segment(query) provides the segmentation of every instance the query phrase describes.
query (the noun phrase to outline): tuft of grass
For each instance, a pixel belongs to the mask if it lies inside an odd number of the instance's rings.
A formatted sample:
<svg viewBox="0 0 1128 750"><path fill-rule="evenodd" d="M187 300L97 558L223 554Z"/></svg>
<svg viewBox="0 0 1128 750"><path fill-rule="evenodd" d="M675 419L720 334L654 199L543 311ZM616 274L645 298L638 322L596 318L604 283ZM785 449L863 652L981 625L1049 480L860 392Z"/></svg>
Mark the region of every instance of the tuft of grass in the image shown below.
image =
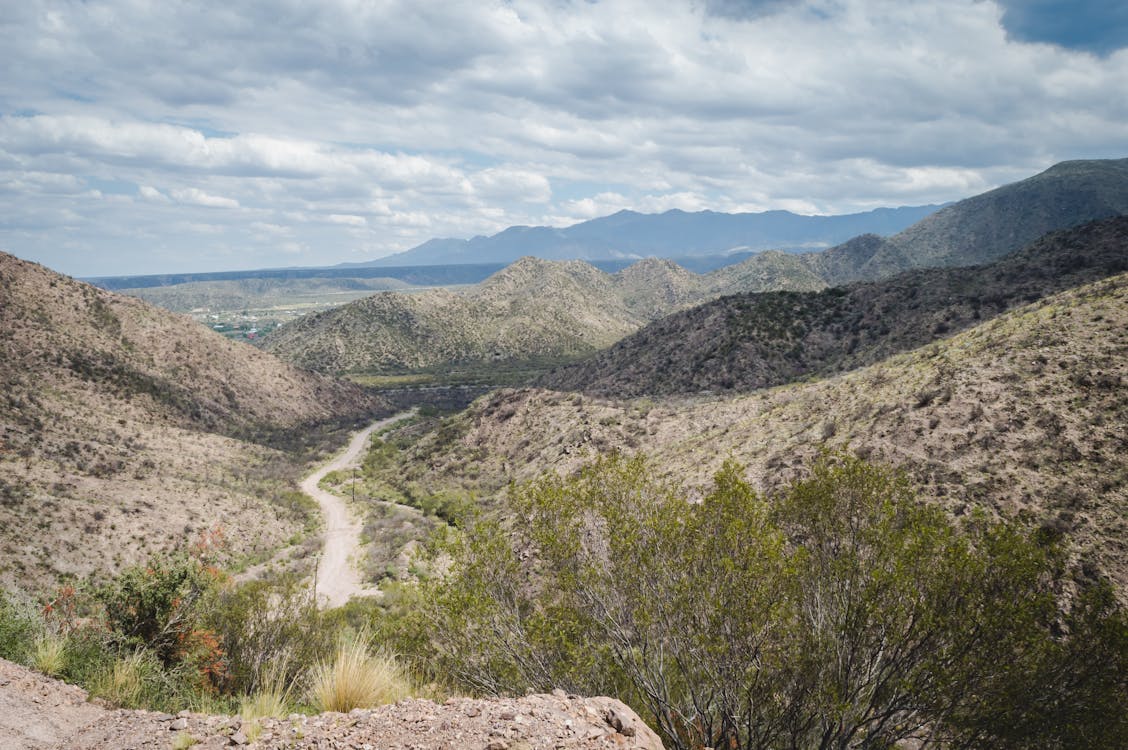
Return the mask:
<svg viewBox="0 0 1128 750"><path fill-rule="evenodd" d="M145 652L139 650L127 656L122 657L114 661L111 667L96 677L89 690L92 696L99 697L113 704L126 707L139 707L144 692L145 674L150 665L147 660Z"/></svg>
<svg viewBox="0 0 1128 750"><path fill-rule="evenodd" d="M369 650L366 632L362 632L340 638L332 662L319 662L312 670L310 682L310 700L318 710L346 713L355 708L368 708L395 702L413 695L412 684L407 672L398 662L395 656L382 650L373 653Z"/></svg>
<svg viewBox="0 0 1128 750"><path fill-rule="evenodd" d="M179 732L173 739L171 745L172 750L184 750L195 745L199 742L194 736L186 732Z"/></svg>
<svg viewBox="0 0 1128 750"><path fill-rule="evenodd" d="M67 642L65 637L57 634L45 633L36 639L32 647L31 659L33 667L44 674L54 677L59 676L65 670L67 655Z"/></svg>
<svg viewBox="0 0 1128 750"><path fill-rule="evenodd" d="M250 722L244 722L242 725L242 729L247 739L247 743L255 743L261 735L263 728L258 719Z"/></svg>
<svg viewBox="0 0 1128 750"><path fill-rule="evenodd" d="M262 718L281 718L289 714L291 706L289 691L282 689L280 685L274 684L252 695L244 696L239 702L239 715L245 721L252 721Z"/></svg>

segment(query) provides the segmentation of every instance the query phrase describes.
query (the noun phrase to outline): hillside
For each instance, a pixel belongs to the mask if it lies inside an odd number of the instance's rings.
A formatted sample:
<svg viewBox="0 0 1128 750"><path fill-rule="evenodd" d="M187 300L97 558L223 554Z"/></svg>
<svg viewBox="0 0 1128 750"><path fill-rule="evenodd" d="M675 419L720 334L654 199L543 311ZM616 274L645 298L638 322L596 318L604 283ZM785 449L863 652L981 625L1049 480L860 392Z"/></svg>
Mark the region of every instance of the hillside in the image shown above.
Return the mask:
<svg viewBox="0 0 1128 750"><path fill-rule="evenodd" d="M304 520L299 507L284 508L294 457L274 447L316 442L320 429L381 409L381 402L355 386L296 369L263 352L227 340L191 320L60 275L37 265L0 253L0 377L4 407L0 414L0 581L28 583L98 570L103 572L137 559L143 551L169 546L221 522L240 553L263 552L300 529Z"/></svg>
<svg viewBox="0 0 1128 750"><path fill-rule="evenodd" d="M822 447L842 448L905 468L926 496L960 516L975 508L1008 515L1021 515L1077 540L1083 553L1082 575L1111 572L1124 594L1128 586L1128 411L1128 274L1122 274L1025 305L959 334L852 372L727 398L611 400L535 389L502 391L486 397L407 449L393 472L404 486L488 498L514 480L525 480L549 470L567 474L598 455L616 449L649 453L659 474L703 487L728 456L746 464L749 477L760 489L778 488L792 480Z"/></svg>
<svg viewBox="0 0 1128 750"><path fill-rule="evenodd" d="M804 293L782 292L731 295L661 319L592 357L546 374L539 383L547 387L621 397L706 391L747 391L870 364L974 325L1004 311L1055 292L1128 270L1128 217L1118 217L1047 236L1022 251L989 265L909 271L885 280Z"/></svg>
<svg viewBox="0 0 1128 750"><path fill-rule="evenodd" d="M1059 163L1035 176L949 205L883 241L871 237L861 243L855 240L816 255L804 256L808 266L831 285L879 278L912 268L973 265L991 262L1020 249L1049 232L1071 228L1092 221L1128 213L1128 159L1111 160L1080 160Z"/></svg>
<svg viewBox="0 0 1128 750"><path fill-rule="evenodd" d="M460 293L439 289L408 294L381 293L326 312L305 317L277 330L263 340L264 348L297 365L324 372L371 371L395 372L445 364L571 357L605 348L649 320L700 299L701 278L667 261L645 261L617 274L607 274L582 261L553 262L528 257L515 262L478 285Z"/></svg>
<svg viewBox="0 0 1128 750"><path fill-rule="evenodd" d="M862 233L894 234L938 209L936 205L912 207L882 208L862 213L827 216L806 216L780 210L757 213L726 214L711 211L689 212L675 209L659 214L644 214L626 210L563 228L515 226L494 235L469 239L433 239L410 250L361 265L370 266L396 266L406 264L428 264L510 262L527 255L554 260L581 259L590 261L626 258L702 256L740 251L791 248L829 247Z"/></svg>

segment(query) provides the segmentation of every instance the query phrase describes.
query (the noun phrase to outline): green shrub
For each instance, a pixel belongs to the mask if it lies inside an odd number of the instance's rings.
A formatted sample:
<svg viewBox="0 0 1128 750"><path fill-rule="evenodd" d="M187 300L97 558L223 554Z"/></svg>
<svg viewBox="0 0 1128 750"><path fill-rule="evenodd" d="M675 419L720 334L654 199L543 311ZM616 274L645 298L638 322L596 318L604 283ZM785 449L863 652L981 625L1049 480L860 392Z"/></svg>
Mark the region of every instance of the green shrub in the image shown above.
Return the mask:
<svg viewBox="0 0 1128 750"><path fill-rule="evenodd" d="M0 591L0 657L14 662L23 663L28 659L36 640L43 631L43 622L32 602L23 599L11 592Z"/></svg>
<svg viewBox="0 0 1128 750"><path fill-rule="evenodd" d="M184 552L178 552L152 558L145 564L127 568L98 590L97 597L104 607L106 620L112 630L132 643L149 648L166 667L176 662L196 624L196 601L215 583L200 561Z"/></svg>
<svg viewBox="0 0 1128 750"><path fill-rule="evenodd" d="M254 693L268 689L277 681L291 685L308 666L327 656L333 650L336 628L318 608L311 588L298 578L286 577L272 583L258 581L211 591L201 604L203 612L201 623L218 637L224 654L225 672L222 688L228 693L238 695Z"/></svg>
<svg viewBox="0 0 1128 750"><path fill-rule="evenodd" d="M446 549L454 561L448 577L426 584L419 597L430 638L422 648L431 653L432 670L471 690L488 693L551 689L618 695L652 719L671 747L782 748L891 747L902 741L928 742L931 746L1008 748L1123 747L1128 739L1128 622L1106 585L1083 590L1065 612L1056 594L1066 586L1065 555L1055 542L1010 523L992 523L979 516L960 526L937 509L919 504L903 476L848 456L829 456L813 465L810 476L775 498L756 494L731 462L718 473L711 492L697 503L675 485L659 482L645 460L604 459L569 480L551 476L512 491L505 516L509 521L476 524Z"/></svg>

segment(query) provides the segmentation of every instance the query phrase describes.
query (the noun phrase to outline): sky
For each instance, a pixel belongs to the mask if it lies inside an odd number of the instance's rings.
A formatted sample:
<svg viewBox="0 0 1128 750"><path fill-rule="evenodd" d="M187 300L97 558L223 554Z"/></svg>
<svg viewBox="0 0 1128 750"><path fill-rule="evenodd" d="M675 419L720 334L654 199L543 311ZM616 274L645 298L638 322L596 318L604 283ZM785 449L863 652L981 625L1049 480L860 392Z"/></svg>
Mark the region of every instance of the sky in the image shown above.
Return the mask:
<svg viewBox="0 0 1128 750"><path fill-rule="evenodd" d="M791 211L822 215L956 200L1031 175L1067 158L1128 158L1128 3L1099 0L519 0L239 0L0 0L0 249L77 277L321 265L368 260L410 248L431 238L491 234L513 225L567 225L620 210Z"/></svg>

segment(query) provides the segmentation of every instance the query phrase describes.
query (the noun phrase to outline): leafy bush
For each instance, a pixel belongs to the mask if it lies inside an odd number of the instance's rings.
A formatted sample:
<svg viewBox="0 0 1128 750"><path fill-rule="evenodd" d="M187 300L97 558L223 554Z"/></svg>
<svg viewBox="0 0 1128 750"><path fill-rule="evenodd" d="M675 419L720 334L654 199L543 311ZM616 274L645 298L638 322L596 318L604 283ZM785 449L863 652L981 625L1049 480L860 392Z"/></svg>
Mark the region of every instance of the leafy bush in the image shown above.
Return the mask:
<svg viewBox="0 0 1128 750"><path fill-rule="evenodd" d="M33 605L28 601L22 600L12 593L0 590L0 657L15 662L23 662L29 655L36 639L42 633L43 625Z"/></svg>
<svg viewBox="0 0 1128 750"><path fill-rule="evenodd" d="M249 694L271 689L276 683L292 685L308 666L327 656L333 648L335 629L318 609L312 590L299 579L283 578L273 583L255 582L211 591L201 604L203 625L218 636L224 653L225 675L222 688L232 694Z"/></svg>
<svg viewBox="0 0 1128 750"><path fill-rule="evenodd" d="M961 527L937 509L921 505L902 476L848 456L829 456L812 466L811 476L776 498L761 497L743 480L740 466L726 464L706 498L693 503L680 488L656 480L644 460L604 459L570 480L550 476L511 492L506 527L495 521L476 524L450 545L452 572L420 593L433 673L447 676L462 687L490 693L563 688L618 695L649 716L673 748L885 748L907 739L942 747L1123 747L1128 739L1128 621L1104 584L1081 591L1064 612L1056 594L1067 585L1063 552L1054 541L1009 523L992 523L977 515Z"/></svg>

